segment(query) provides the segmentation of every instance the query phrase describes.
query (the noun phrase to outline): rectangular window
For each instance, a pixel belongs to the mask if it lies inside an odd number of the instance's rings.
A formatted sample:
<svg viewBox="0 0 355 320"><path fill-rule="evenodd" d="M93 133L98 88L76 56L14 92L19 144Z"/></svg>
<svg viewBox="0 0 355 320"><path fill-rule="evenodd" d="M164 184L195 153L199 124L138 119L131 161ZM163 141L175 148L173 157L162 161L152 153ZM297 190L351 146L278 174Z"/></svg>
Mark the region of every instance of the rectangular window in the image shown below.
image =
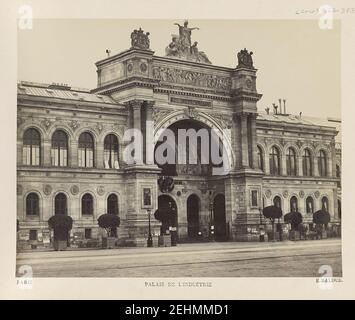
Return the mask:
<svg viewBox="0 0 355 320"><path fill-rule="evenodd" d="M29 240L37 240L37 230L32 230L31 228L29 235Z"/></svg>
<svg viewBox="0 0 355 320"><path fill-rule="evenodd" d="M251 193L251 206L253 207L257 207L258 205L258 198L257 200L258 195L258 191L256 190L252 190Z"/></svg>
<svg viewBox="0 0 355 320"><path fill-rule="evenodd" d="M91 231L93 231L89 228L85 228L85 239L91 239Z"/></svg>

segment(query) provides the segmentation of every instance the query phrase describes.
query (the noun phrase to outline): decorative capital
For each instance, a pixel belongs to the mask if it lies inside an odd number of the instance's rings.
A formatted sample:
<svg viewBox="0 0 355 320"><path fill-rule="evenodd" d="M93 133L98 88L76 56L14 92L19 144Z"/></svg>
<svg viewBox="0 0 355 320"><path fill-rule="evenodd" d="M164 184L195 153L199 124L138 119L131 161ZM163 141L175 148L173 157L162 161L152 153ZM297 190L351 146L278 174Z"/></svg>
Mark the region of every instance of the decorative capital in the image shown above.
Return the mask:
<svg viewBox="0 0 355 320"><path fill-rule="evenodd" d="M140 109L144 102L143 100L135 99L133 100L132 100L125 102L125 105L128 107L135 109Z"/></svg>

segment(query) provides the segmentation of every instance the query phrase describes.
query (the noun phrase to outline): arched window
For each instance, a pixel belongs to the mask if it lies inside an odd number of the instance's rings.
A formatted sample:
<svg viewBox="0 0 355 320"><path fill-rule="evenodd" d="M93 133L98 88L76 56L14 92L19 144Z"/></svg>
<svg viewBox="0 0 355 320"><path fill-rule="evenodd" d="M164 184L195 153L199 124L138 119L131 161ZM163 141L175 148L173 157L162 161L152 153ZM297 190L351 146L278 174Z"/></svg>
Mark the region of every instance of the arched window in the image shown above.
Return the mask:
<svg viewBox="0 0 355 320"><path fill-rule="evenodd" d="M324 196L321 200L322 206L322 210L327 211L328 213L329 209L329 203L328 198Z"/></svg>
<svg viewBox="0 0 355 320"><path fill-rule="evenodd" d="M327 167L327 161L325 152L322 150L320 150L319 153L318 159L318 163L319 175L322 176L326 176L327 174L327 170L326 165Z"/></svg>
<svg viewBox="0 0 355 320"><path fill-rule="evenodd" d="M88 194L84 194L82 198L82 215L93 215L93 199L92 195L87 193Z"/></svg>
<svg viewBox="0 0 355 320"><path fill-rule="evenodd" d="M94 167L94 140L91 134L87 132L85 132L80 135L79 139L78 154L78 163L79 167Z"/></svg>
<svg viewBox="0 0 355 320"><path fill-rule="evenodd" d="M264 161L263 152L260 146L257 146L257 154L258 164L258 168L263 171L264 171Z"/></svg>
<svg viewBox="0 0 355 320"><path fill-rule="evenodd" d="M287 175L292 176L296 176L296 153L294 149L292 148L288 148L286 160L287 171Z"/></svg>
<svg viewBox="0 0 355 320"><path fill-rule="evenodd" d="M279 196L275 196L273 200L274 207L275 206L279 208L282 209L281 202L281 198Z"/></svg>
<svg viewBox="0 0 355 320"><path fill-rule="evenodd" d="M23 138L23 165L39 166L40 164L40 158L41 140L39 132L35 129L34 128L30 128L25 131Z"/></svg>
<svg viewBox="0 0 355 320"><path fill-rule="evenodd" d="M39 215L39 196L35 193L31 193L27 195L26 200L26 215Z"/></svg>
<svg viewBox="0 0 355 320"><path fill-rule="evenodd" d="M298 210L298 201L297 197L293 196L292 196L290 200L290 211L293 212L297 212Z"/></svg>
<svg viewBox="0 0 355 320"><path fill-rule="evenodd" d="M107 199L107 213L111 214L115 214L118 215L118 198L116 194L110 194L108 198Z"/></svg>
<svg viewBox="0 0 355 320"><path fill-rule="evenodd" d="M279 151L277 147L273 146L271 150L270 157L270 174L273 175L279 175L281 174L280 165L280 155Z"/></svg>
<svg viewBox="0 0 355 320"><path fill-rule="evenodd" d="M311 154L309 150L310 149L305 149L303 155L303 175L306 176L312 176L312 163Z"/></svg>
<svg viewBox="0 0 355 320"><path fill-rule="evenodd" d="M310 214L313 213L314 213L314 203L313 198L309 196L308 198L307 196L306 203L306 213Z"/></svg>
<svg viewBox="0 0 355 320"><path fill-rule="evenodd" d="M107 168L112 168L119 169L118 155L119 149L118 141L117 137L113 134L110 134L105 137L104 142L104 167Z"/></svg>
<svg viewBox="0 0 355 320"><path fill-rule="evenodd" d="M61 193L60 193L56 195L55 200L55 214L67 214L67 198L65 194Z"/></svg>
<svg viewBox="0 0 355 320"><path fill-rule="evenodd" d="M56 130L52 137L51 159L51 162L53 166L67 166L68 164L68 140L67 136L65 132L61 130Z"/></svg>

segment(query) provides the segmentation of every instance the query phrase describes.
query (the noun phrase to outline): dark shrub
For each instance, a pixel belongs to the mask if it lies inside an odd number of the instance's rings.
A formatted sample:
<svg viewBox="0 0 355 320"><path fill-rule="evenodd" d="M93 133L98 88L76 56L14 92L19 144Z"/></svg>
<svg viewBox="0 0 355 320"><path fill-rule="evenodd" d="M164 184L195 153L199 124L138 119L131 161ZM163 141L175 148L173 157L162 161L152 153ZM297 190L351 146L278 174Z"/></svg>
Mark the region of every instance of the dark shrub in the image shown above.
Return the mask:
<svg viewBox="0 0 355 320"><path fill-rule="evenodd" d="M98 219L98 223L99 227L104 228L106 232L108 237L117 237L117 233L116 228L119 227L120 223L120 218L118 215L114 214L102 214Z"/></svg>
<svg viewBox="0 0 355 320"><path fill-rule="evenodd" d="M291 230L298 231L299 225L302 223L303 219L302 214L298 212L290 212L284 216L284 221L287 223L291 224Z"/></svg>
<svg viewBox="0 0 355 320"><path fill-rule="evenodd" d="M68 239L68 233L72 228L73 221L71 217L67 215L58 214L53 216L48 220L48 224L50 228L54 230L54 240L58 240L65 241Z"/></svg>
<svg viewBox="0 0 355 320"><path fill-rule="evenodd" d="M325 225L327 228L327 226L330 221L330 216L329 212L328 212L324 210L317 210L313 215L313 223L315 223L318 225Z"/></svg>
<svg viewBox="0 0 355 320"><path fill-rule="evenodd" d="M161 222L162 223L161 230L161 234L163 235L168 228L174 224L176 217L176 212L173 210L172 210L170 206L164 206L162 207L157 209L154 214L155 219Z"/></svg>

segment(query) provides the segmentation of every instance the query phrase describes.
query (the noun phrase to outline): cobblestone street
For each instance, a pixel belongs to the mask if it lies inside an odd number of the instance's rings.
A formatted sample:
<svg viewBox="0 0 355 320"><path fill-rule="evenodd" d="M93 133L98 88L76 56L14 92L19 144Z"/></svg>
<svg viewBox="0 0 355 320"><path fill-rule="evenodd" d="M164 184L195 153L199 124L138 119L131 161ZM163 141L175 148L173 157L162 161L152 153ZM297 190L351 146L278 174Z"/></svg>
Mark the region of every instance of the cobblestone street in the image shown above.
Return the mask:
<svg viewBox="0 0 355 320"><path fill-rule="evenodd" d="M181 244L175 247L157 248L123 248L108 250L71 250L58 252L54 251L42 252L25 252L17 254L17 270L22 265L31 265L34 277L316 277L321 276L318 272L320 265L330 265L334 276L342 276L341 259L341 239L314 241L251 243L225 242L186 244Z"/></svg>

